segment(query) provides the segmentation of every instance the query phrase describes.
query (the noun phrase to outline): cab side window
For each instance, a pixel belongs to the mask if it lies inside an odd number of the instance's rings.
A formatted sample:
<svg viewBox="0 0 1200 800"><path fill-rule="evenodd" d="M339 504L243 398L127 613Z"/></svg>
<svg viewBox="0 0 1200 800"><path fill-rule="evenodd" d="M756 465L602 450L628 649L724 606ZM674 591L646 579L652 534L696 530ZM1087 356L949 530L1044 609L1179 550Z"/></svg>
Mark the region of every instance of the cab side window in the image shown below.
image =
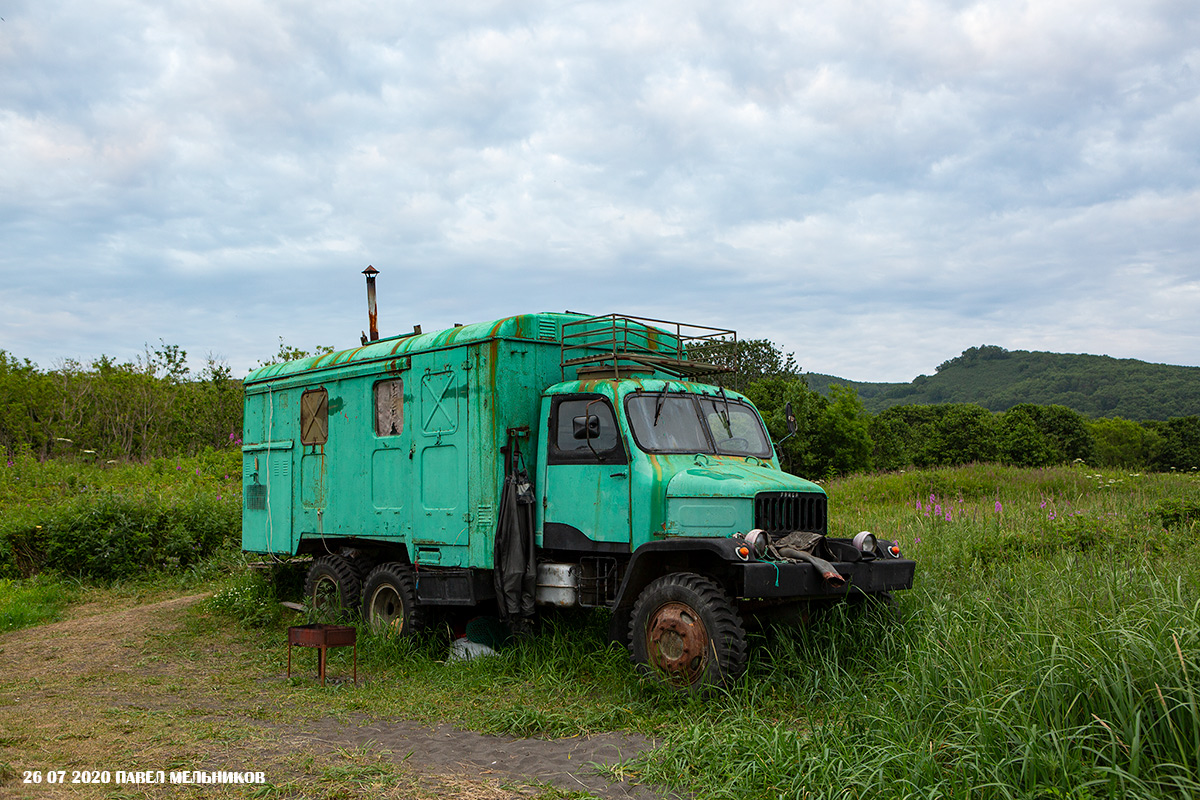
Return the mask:
<svg viewBox="0 0 1200 800"><path fill-rule="evenodd" d="M550 445L547 462L553 464L593 463L627 463L627 457L623 441L612 407L604 397L593 395L573 395L555 398L552 407L550 421Z"/></svg>

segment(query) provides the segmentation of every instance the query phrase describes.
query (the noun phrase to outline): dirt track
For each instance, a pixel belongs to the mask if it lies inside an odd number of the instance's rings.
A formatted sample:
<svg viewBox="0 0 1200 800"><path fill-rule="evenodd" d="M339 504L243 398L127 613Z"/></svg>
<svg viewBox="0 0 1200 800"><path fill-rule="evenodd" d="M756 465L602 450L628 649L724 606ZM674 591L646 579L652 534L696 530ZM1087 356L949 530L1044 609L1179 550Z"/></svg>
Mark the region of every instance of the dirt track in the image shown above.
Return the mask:
<svg viewBox="0 0 1200 800"><path fill-rule="evenodd" d="M309 796L305 787L310 780L320 796L360 796L478 798L535 797L548 785L605 798L653 799L664 796L632 783L611 783L597 774L591 764L615 764L649 747L642 737L614 734L555 740L515 739L356 713L341 718L309 714L305 721L281 720L273 711L284 675L245 677L251 658L244 645L220 642L198 649L194 638L184 637L189 607L203 598L196 595L115 611L84 607L70 620L0 636L0 797L109 797L117 787L25 785L21 780L25 770L266 770L268 781L284 788L283 795ZM215 787L121 787L123 797L224 796L225 790ZM235 795L244 794L246 787L225 787Z"/></svg>

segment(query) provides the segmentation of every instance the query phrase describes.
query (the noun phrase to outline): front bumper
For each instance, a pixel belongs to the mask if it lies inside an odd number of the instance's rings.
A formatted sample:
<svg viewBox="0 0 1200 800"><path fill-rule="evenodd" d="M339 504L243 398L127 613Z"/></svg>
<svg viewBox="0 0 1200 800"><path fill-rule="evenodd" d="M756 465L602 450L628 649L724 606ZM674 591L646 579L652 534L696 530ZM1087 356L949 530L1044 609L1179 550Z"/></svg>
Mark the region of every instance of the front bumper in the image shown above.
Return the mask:
<svg viewBox="0 0 1200 800"><path fill-rule="evenodd" d="M834 590L822 577L816 567L809 563L756 561L740 565L739 597L748 599L826 597L837 597L856 591L871 593L912 588L916 563L909 558L851 562L833 562L832 565L846 581L846 587Z"/></svg>

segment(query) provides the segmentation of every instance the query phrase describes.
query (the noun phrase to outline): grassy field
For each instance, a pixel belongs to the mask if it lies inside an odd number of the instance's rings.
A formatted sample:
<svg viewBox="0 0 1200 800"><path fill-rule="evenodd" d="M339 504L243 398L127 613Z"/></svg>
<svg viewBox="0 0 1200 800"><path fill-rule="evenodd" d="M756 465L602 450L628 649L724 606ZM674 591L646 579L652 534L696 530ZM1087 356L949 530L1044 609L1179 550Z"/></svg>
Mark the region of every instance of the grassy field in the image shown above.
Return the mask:
<svg viewBox="0 0 1200 800"><path fill-rule="evenodd" d="M241 517L240 452L233 448L184 459L160 459L145 465L52 461L41 463L28 456L10 458L0 466L0 579L26 578L41 572L111 583L161 581L165 578L196 580L198 570L213 573L237 554Z"/></svg>
<svg viewBox="0 0 1200 800"><path fill-rule="evenodd" d="M362 685L326 689L280 678L284 626L274 588L224 550L188 567L171 562L145 576L97 584L45 577L9 581L0 608L10 628L71 611L74 603L213 588L217 593L193 612L193 624L174 634L172 648L195 649L201 636L223 635L251 692L245 708L214 723L228 732L269 708L271 718L324 714L451 723L479 731L534 737L561 737L616 730L639 731L660 741L659 749L609 770L626 778L684 789L700 798L812 797L817 798L939 797L992 798L1194 797L1200 794L1200 483L1196 475L1101 472L1079 465L1038 471L985 466L849 478L828 484L833 536L866 529L899 541L918 562L917 586L899 597L902 623L885 611L835 610L805 626L756 632L748 674L726 694L706 700L676 696L636 677L622 651L605 643L603 614L549 615L534 640L473 663L446 662L446 641L434 632L410 641L362 636L359 652ZM124 490L169 506L186 498L227 492L222 473L196 476L190 463L180 470L143 468ZM82 503L62 476L39 496L45 515ZM279 796L365 796L318 783L317 794L303 794L285 782ZM25 744L0 748L0 771L17 769ZM0 525L0 532L27 528L38 515L27 510L19 526ZM281 711L299 694L310 699L301 710ZM37 604L60 610L19 617ZM21 493L7 484L4 505ZM330 669L348 667L340 653Z"/></svg>

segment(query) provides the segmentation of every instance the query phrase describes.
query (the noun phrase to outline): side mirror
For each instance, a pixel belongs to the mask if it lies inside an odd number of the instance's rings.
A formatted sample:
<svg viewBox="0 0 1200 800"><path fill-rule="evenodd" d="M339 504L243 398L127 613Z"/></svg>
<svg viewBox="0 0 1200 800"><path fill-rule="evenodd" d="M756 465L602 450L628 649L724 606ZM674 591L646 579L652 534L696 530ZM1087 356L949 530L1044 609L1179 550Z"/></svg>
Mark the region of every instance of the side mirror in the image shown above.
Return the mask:
<svg viewBox="0 0 1200 800"><path fill-rule="evenodd" d="M600 434L600 421L599 416L589 415L573 417L573 438L577 440L587 440L599 438Z"/></svg>
<svg viewBox="0 0 1200 800"><path fill-rule="evenodd" d="M788 435L795 434L798 428L797 422L793 410L791 402L789 401L785 404L784 413L789 433Z"/></svg>

